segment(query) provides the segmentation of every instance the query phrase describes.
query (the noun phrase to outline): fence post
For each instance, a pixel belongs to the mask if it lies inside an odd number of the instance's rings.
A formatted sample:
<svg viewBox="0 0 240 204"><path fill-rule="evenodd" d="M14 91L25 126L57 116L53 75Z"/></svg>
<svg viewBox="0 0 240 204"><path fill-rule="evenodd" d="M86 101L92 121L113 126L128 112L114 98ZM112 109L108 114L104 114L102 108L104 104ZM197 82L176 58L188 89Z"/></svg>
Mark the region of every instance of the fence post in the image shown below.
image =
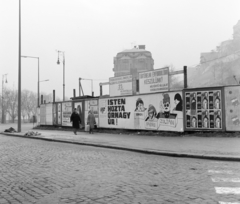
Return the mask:
<svg viewBox="0 0 240 204"><path fill-rule="evenodd" d="M184 73L184 88L187 88L188 84L187 86L187 66L184 66L184 71L183 69Z"/></svg>

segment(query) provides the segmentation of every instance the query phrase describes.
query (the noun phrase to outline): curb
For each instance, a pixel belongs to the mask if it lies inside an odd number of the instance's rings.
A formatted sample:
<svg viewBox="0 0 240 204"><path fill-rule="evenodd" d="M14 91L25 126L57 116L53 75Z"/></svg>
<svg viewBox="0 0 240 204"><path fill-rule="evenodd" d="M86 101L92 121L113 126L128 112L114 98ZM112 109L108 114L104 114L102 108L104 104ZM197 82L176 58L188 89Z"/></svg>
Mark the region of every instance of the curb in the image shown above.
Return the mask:
<svg viewBox="0 0 240 204"><path fill-rule="evenodd" d="M64 143L89 146L104 148L121 150L135 152L145 154L149 154L163 156L176 157L191 158L198 159L227 161L240 161L240 157L218 156L220 155L208 155L192 154L173 152L169 151L153 150L144 149L130 148L121 146L107 145L96 143L80 142L68 140L64 140L56 139L46 138L35 136L26 136L19 134L1 132L0 134L7 136L11 136L30 139L35 139L53 142L57 142Z"/></svg>

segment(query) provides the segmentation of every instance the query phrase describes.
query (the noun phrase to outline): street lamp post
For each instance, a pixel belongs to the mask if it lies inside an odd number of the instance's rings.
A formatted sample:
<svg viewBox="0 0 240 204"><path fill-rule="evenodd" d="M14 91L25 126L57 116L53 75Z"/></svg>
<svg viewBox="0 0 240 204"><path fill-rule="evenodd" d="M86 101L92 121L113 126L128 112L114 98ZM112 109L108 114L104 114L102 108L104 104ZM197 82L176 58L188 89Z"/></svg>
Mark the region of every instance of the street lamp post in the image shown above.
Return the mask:
<svg viewBox="0 0 240 204"><path fill-rule="evenodd" d="M21 0L19 0L19 45L18 62L18 132L21 132Z"/></svg>
<svg viewBox="0 0 240 204"><path fill-rule="evenodd" d="M65 101L65 52L57 50L58 54L58 59L57 64L59 65L60 64L59 55L62 54L63 58L63 101Z"/></svg>
<svg viewBox="0 0 240 204"><path fill-rule="evenodd" d="M4 91L4 83L8 83L7 82L7 74L3 74L2 77L2 124L6 123L5 122L5 112L4 114L5 109L4 104L5 106L4 101L5 99L3 95ZM4 82L4 78L6 78L5 82Z"/></svg>
<svg viewBox="0 0 240 204"><path fill-rule="evenodd" d="M39 85L40 81L40 71L39 67L40 69L39 64L39 57L27 56L22 56L20 57L29 58L33 58L38 60L38 94L37 103L37 107L41 106L40 105L40 101L39 103L40 97L40 83Z"/></svg>

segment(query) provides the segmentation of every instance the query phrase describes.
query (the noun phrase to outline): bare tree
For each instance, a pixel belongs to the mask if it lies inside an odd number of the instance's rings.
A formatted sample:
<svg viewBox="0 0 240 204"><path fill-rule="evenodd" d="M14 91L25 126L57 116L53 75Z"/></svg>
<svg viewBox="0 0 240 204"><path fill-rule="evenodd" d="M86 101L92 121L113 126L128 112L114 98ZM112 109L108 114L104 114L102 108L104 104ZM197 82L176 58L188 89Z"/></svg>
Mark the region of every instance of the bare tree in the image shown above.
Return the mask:
<svg viewBox="0 0 240 204"><path fill-rule="evenodd" d="M31 115L36 115L37 111L37 94L34 93L34 92L27 90L23 90L22 93L22 98L21 96L22 101L21 108L22 108L21 113L24 120L27 115L28 120L33 116Z"/></svg>
<svg viewBox="0 0 240 204"><path fill-rule="evenodd" d="M6 110L10 117L12 121L13 122L14 122L17 116L18 108L18 94L16 90L14 90L6 89L4 94L5 96Z"/></svg>

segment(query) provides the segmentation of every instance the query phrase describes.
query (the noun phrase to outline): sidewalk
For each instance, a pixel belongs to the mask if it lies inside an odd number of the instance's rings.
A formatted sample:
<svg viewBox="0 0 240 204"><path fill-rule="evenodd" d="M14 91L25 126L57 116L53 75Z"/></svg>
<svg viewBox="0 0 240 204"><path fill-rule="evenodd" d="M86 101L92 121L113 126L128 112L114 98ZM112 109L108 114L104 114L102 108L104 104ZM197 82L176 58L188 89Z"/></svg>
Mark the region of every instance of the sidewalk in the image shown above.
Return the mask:
<svg viewBox="0 0 240 204"><path fill-rule="evenodd" d="M119 134L99 133L91 134L84 132L79 132L75 136L72 131L44 130L39 130L35 129L30 131L41 133L41 135L35 136L23 136L27 132L17 133L9 133L1 132L2 135L13 136L36 139L59 142L72 143L82 145L87 145L108 148L118 149L137 152L150 154L170 156L179 157L185 157L207 159L219 160L232 161L240 161L240 138L207 137L184 136L172 137L150 136L137 135L129 134Z"/></svg>

